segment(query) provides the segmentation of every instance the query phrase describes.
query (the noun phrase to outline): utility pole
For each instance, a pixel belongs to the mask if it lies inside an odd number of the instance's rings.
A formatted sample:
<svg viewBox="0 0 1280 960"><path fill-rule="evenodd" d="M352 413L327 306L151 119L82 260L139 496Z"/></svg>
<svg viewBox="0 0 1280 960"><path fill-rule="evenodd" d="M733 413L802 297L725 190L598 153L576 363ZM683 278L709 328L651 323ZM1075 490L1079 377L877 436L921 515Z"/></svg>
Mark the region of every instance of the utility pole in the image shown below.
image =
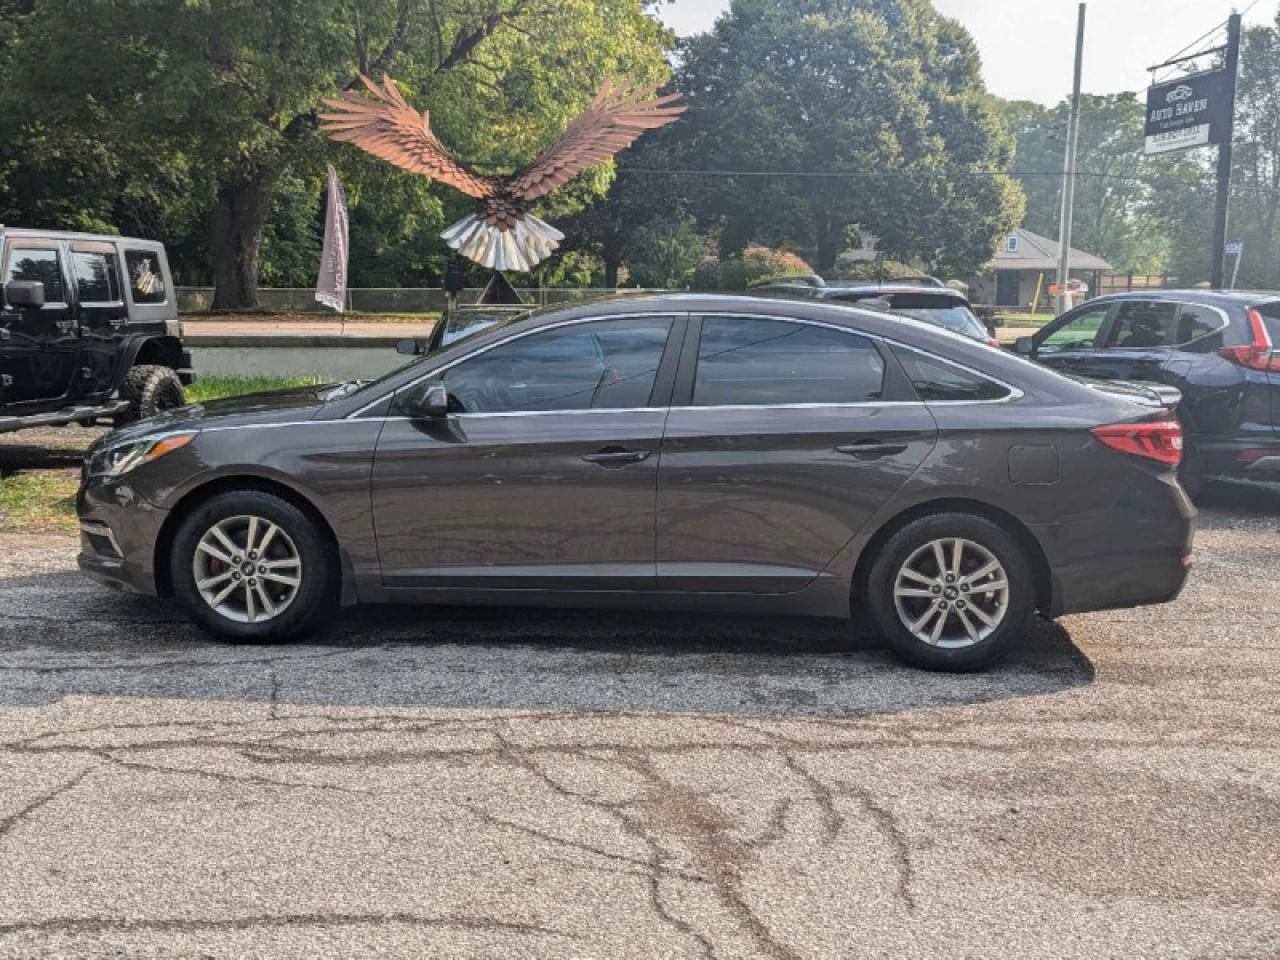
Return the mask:
<svg viewBox="0 0 1280 960"><path fill-rule="evenodd" d="M1079 134L1086 12L1086 4L1082 2L1079 6L1074 75L1073 93L1064 165L1064 177L1059 237L1060 251L1058 270L1058 293L1055 306L1055 314L1060 315L1068 309L1069 299L1068 286L1070 278L1070 255L1072 236L1076 162Z"/></svg>
<svg viewBox="0 0 1280 960"><path fill-rule="evenodd" d="M1211 284L1214 290L1222 290L1224 285L1229 206L1231 188L1236 95L1242 22L1241 14L1233 13L1228 20L1228 42L1226 52L1225 72L1230 110L1226 123L1226 131L1219 144L1214 234L1211 267Z"/></svg>

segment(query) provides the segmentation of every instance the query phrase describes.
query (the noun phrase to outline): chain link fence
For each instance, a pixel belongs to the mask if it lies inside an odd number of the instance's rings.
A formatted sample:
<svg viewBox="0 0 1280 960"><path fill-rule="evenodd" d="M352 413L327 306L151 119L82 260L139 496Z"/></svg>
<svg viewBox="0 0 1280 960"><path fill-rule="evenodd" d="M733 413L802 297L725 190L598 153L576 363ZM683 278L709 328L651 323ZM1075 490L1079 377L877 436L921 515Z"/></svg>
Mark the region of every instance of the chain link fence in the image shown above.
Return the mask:
<svg viewBox="0 0 1280 960"><path fill-rule="evenodd" d="M361 288L347 290L347 312L378 314L442 313L447 307L447 295L442 288ZM259 309L269 312L331 314L330 310L317 302L312 288L260 288L258 292ZM546 305L625 293L658 293L671 291L634 288L618 289L588 288L516 288L529 305ZM179 313L205 313L211 309L214 292L213 287L177 287ZM459 305L473 305L483 292L483 288L468 288L460 294Z"/></svg>

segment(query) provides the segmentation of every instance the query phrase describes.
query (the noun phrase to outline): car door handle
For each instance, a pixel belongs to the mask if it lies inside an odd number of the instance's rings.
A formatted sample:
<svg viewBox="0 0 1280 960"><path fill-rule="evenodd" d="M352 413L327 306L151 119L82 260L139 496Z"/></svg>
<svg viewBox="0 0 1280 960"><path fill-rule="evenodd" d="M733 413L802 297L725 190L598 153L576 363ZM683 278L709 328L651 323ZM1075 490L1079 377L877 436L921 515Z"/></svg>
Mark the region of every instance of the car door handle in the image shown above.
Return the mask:
<svg viewBox="0 0 1280 960"><path fill-rule="evenodd" d="M650 457L651 451L631 451L614 447L608 447L596 453L585 455L580 458L584 461L606 467L615 467L642 462Z"/></svg>
<svg viewBox="0 0 1280 960"><path fill-rule="evenodd" d="M861 441L853 444L837 446L835 452L864 459L877 459L903 453L908 449L908 443L899 441L882 442L870 441Z"/></svg>

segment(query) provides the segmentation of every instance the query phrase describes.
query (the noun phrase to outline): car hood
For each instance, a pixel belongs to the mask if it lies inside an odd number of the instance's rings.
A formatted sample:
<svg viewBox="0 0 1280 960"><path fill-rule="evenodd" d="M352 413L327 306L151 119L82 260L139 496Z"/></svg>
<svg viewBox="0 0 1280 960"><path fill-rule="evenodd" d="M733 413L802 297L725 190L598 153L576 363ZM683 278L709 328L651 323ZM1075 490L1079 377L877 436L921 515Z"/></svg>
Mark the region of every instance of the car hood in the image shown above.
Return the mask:
<svg viewBox="0 0 1280 960"><path fill-rule="evenodd" d="M1068 377L1100 392L1132 401L1148 407L1176 410L1182 399L1181 391L1167 385L1133 381L1100 379L1075 376Z"/></svg>
<svg viewBox="0 0 1280 960"><path fill-rule="evenodd" d="M311 420L325 406L322 397L333 385L300 387L208 401L170 410L122 428L108 435L106 442L113 443L145 436L156 432L189 429L202 430L214 427L250 424L273 424Z"/></svg>

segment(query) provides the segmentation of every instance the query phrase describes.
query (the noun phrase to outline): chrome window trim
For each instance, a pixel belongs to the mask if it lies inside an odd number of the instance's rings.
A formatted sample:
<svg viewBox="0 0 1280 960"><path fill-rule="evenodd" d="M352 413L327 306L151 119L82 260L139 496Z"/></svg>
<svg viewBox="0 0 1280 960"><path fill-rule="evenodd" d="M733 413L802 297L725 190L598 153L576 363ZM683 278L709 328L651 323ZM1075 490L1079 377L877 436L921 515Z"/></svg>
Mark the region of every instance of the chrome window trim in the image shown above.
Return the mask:
<svg viewBox="0 0 1280 960"><path fill-rule="evenodd" d="M427 380L437 378L459 364L497 348L539 333L600 321L627 319L669 319L673 325L675 320L688 315L687 312L663 312L665 313L608 315L571 319L521 332L478 349L435 369L356 410L342 419L358 418L362 414L388 399L393 398ZM509 416L520 412L496 414L453 414L450 416ZM585 412L567 410L563 411L526 411L523 413L556 413ZM412 419L387 417L383 419Z"/></svg>
<svg viewBox="0 0 1280 960"><path fill-rule="evenodd" d="M669 408L683 410L856 408L861 407L995 404L1012 402L1026 396L1023 390L995 376L884 335L823 321L769 314L747 314L726 312L686 314L670 313L606 315L568 320L520 333L477 350L433 370L388 394L383 395L342 418L328 422L338 423L357 418L372 408L429 379L434 379L461 363L498 347L537 333L598 321L639 318L676 318L680 316L719 317L738 319L764 319L809 325L864 338L908 350L997 384L1009 391L1009 395L995 400L911 401L866 401L850 403L813 403L757 405L685 406ZM545 411L516 411L501 413L465 413L448 415L454 417L543 416L557 414L579 414L662 411L668 407L616 409ZM413 418L386 416L382 421L399 421ZM943 331L957 337L963 336L951 331Z"/></svg>

